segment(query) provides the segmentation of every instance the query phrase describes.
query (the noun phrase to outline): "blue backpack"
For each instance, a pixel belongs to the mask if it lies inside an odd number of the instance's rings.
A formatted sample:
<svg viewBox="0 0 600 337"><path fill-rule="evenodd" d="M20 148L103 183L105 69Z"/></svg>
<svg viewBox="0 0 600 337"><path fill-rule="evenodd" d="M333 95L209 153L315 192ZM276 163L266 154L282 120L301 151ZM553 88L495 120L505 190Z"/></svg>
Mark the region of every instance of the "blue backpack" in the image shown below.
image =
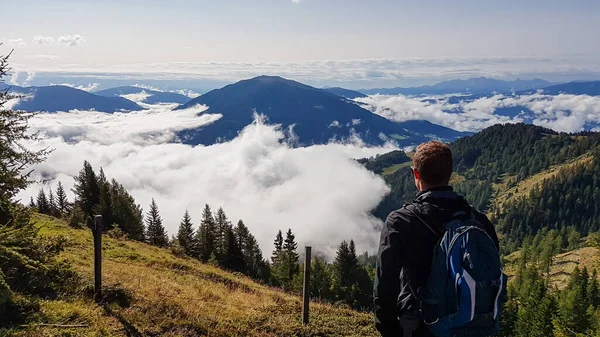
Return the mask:
<svg viewBox="0 0 600 337"><path fill-rule="evenodd" d="M494 335L498 332L500 312L506 300L506 286L507 278L502 269L499 252L494 242L474 216L472 209L458 212L444 225L445 233L439 233L416 214L420 221L441 239L435 249L427 285L419 295L420 315L431 332L438 337L459 337L466 336L473 337Z"/></svg>

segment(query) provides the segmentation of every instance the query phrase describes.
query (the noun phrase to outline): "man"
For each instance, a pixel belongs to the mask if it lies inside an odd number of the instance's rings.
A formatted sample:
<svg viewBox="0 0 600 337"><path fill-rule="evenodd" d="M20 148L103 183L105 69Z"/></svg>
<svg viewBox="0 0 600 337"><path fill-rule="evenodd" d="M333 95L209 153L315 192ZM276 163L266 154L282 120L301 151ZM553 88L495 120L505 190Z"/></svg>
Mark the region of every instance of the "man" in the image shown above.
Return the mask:
<svg viewBox="0 0 600 337"><path fill-rule="evenodd" d="M443 224L449 221L456 212L470 209L469 204L449 186L453 165L452 153L449 147L441 142L431 141L418 146L413 157L413 174L416 187L419 191L415 200L390 214L386 221L381 234L374 287L374 298L376 326L383 337L400 336L426 337L433 336L418 317L418 305L416 296L426 285L431 266L434 248L440 238L434 234L421 220L439 232L444 232ZM498 248L498 238L492 225L485 215L474 210L476 220L481 223Z"/></svg>

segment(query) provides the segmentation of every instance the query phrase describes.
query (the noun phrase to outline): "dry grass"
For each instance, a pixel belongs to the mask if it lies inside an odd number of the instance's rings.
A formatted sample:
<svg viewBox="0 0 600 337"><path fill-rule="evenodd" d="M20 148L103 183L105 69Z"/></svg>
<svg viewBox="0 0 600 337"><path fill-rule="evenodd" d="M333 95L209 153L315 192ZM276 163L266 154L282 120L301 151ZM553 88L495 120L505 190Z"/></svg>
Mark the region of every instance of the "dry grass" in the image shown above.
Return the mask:
<svg viewBox="0 0 600 337"><path fill-rule="evenodd" d="M594 269L598 269L600 258L600 249L593 247L585 247L576 250L556 255L550 269L550 285L559 289L563 289L567 285L569 277L576 267L583 269L585 266L591 274ZM521 252L517 251L505 257L504 270L509 277L510 278L516 274L518 262Z"/></svg>
<svg viewBox="0 0 600 337"><path fill-rule="evenodd" d="M45 323L64 324L84 324L90 327L73 329L39 327L13 332L17 336L230 336L377 336L371 315L320 303L311 303L311 323L304 327L300 322L301 298L256 283L248 278L232 274L194 260L175 257L170 251L135 242L115 240L104 236L103 249L103 281L105 286L131 296L130 303L123 304L111 303L100 306L83 296L70 301L47 301L42 304L43 315L40 319ZM90 231L71 229L64 222L37 214L35 219L41 228L41 234L51 236L62 235L68 237L69 245L60 258L67 260L91 284L93 269L92 235Z"/></svg>

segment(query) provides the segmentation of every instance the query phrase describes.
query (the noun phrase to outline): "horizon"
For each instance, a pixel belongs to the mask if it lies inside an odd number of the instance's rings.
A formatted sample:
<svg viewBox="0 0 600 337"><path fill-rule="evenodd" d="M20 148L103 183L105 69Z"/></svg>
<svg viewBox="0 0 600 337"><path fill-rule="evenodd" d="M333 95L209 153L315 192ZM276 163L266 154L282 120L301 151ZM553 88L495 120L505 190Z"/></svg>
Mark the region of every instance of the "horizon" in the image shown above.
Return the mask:
<svg viewBox="0 0 600 337"><path fill-rule="evenodd" d="M575 4L558 1L530 2L495 1L483 3L467 0L451 3L440 1L419 2L382 0L369 2L347 1L342 5L333 1L295 0L214 3L207 1L194 2L176 1L165 7L158 1L140 2L136 0L116 8L113 2L101 2L63 0L50 4L37 0L26 3L10 0L4 3L7 12L28 14L7 17L4 23L12 29L0 35L0 40L7 49L15 49L11 62L14 72L12 85L30 85L69 84L86 87L95 84L102 89L123 85L143 84L165 89L190 89L203 92L258 75L278 75L317 87L327 86L359 89L409 87L432 84L452 79L465 79L482 76L505 80L541 78L553 82L600 79L600 47L593 43L595 31L600 30L600 23L596 18L600 5L593 1L582 1Z"/></svg>

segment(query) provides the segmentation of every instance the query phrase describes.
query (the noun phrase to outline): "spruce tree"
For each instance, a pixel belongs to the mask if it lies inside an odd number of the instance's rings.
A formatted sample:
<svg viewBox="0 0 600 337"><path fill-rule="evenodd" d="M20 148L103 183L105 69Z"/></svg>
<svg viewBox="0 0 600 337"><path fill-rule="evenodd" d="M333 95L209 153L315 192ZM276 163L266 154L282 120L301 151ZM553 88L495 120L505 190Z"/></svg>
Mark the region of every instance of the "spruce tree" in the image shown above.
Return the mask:
<svg viewBox="0 0 600 337"><path fill-rule="evenodd" d="M47 214L58 217L59 215L58 209L52 188L50 186L48 193L48 212Z"/></svg>
<svg viewBox="0 0 600 337"><path fill-rule="evenodd" d="M282 232L283 231L279 230L274 241L274 250L272 254L271 260L274 265L277 261L283 249L283 239Z"/></svg>
<svg viewBox="0 0 600 337"><path fill-rule="evenodd" d="M44 214L49 214L50 209L49 202L47 198L43 188L39 191L37 198L37 204L38 212Z"/></svg>
<svg viewBox="0 0 600 337"><path fill-rule="evenodd" d="M225 268L229 269L230 265L230 249L233 247L230 247L229 236L228 234L230 225L229 221L222 207L217 210L215 217L215 230L216 228L215 237L215 256L217 260L219 265Z"/></svg>
<svg viewBox="0 0 600 337"><path fill-rule="evenodd" d="M187 209L186 210L180 223L177 235L177 240L182 248L186 255L191 256L196 256L196 248L193 225L191 218Z"/></svg>
<svg viewBox="0 0 600 337"><path fill-rule="evenodd" d="M210 206L206 204L202 215L202 219L198 230L196 233L196 241L198 245L198 258L204 262L208 262L211 258L211 256L215 256L215 249L216 227L215 220L214 220Z"/></svg>
<svg viewBox="0 0 600 337"><path fill-rule="evenodd" d="M56 193L56 201L58 209L59 212L61 216L64 216L69 213L69 203L63 186L61 182L59 180Z"/></svg>
<svg viewBox="0 0 600 337"><path fill-rule="evenodd" d="M105 176L104 172L101 167L98 177L99 196L98 203L94 209L95 213L103 216L103 220L106 228L107 229L111 228L116 222L113 215L114 211L112 203L113 196L111 194L111 187Z"/></svg>
<svg viewBox="0 0 600 337"><path fill-rule="evenodd" d="M100 196L100 187L98 183L98 180L92 166L88 161L84 161L84 167L74 179L75 181L73 189L75 196L75 205L83 212L86 217L95 215L94 211L99 202Z"/></svg>
<svg viewBox="0 0 600 337"><path fill-rule="evenodd" d="M134 199L123 186L113 179L110 186L110 192L112 203L112 215L115 222L127 235L131 239L141 241L145 241L145 236L144 219L142 209L140 205L135 203Z"/></svg>
<svg viewBox="0 0 600 337"><path fill-rule="evenodd" d="M37 206L33 198L34 197L30 197L30 201L29 206L31 209L36 209L37 211Z"/></svg>
<svg viewBox="0 0 600 337"><path fill-rule="evenodd" d="M322 258L318 257L314 257L311 264L311 297L323 300L332 300L333 298L331 292L331 275L328 264Z"/></svg>
<svg viewBox="0 0 600 337"><path fill-rule="evenodd" d="M153 198L147 215L146 220L147 231L146 238L149 244L154 245L160 247L165 247L168 243L168 238L166 234L165 230L162 224L162 219L159 213L158 206Z"/></svg>
<svg viewBox="0 0 600 337"><path fill-rule="evenodd" d="M295 275L299 273L299 256L296 251L297 247L297 243L295 241L295 236L290 228L286 233L286 237L284 241L281 261L278 262L281 264L281 273L284 289L290 289Z"/></svg>

